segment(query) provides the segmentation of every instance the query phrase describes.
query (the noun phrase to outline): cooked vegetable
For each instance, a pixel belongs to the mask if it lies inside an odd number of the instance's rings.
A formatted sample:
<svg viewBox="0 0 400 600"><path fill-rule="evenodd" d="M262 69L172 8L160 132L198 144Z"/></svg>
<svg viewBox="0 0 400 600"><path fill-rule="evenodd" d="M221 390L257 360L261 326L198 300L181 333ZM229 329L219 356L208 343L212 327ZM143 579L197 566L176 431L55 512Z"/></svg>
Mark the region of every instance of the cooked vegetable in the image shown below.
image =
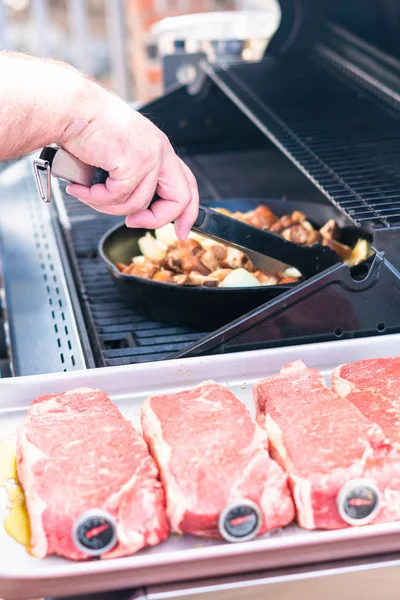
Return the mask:
<svg viewBox="0 0 400 600"><path fill-rule="evenodd" d="M166 254L167 247L165 246L163 247L150 233L146 233L145 236L139 239L138 242L139 249L143 256L151 260L159 261L163 260Z"/></svg>
<svg viewBox="0 0 400 600"><path fill-rule="evenodd" d="M350 266L354 266L367 259L371 257L374 253L372 249L371 245L367 240L359 239L356 244L352 250L350 257L347 263Z"/></svg>
<svg viewBox="0 0 400 600"><path fill-rule="evenodd" d="M134 258L129 266L117 262L117 268L123 273L147 278L164 283L171 283L184 286L199 286L227 288L232 287L255 287L299 282L301 274L297 269L290 267L283 273L273 273L258 270L247 255L239 250L205 237L192 231L184 242L177 239L173 223L156 230L154 238L149 232L138 241L141 255ZM302 246L309 246L318 243L331 247L346 264L353 266L363 261L374 253L367 240L360 239L353 249L340 241L341 232L336 222L332 218L319 230L315 229L303 212L295 211L291 214L278 217L266 206L259 206L255 209L245 213L231 213L223 207L215 210L258 228L268 230Z"/></svg>
<svg viewBox="0 0 400 600"><path fill-rule="evenodd" d="M295 268L293 267L289 267L283 274L284 277L289 277L293 278L298 279L301 277L301 273Z"/></svg>
<svg viewBox="0 0 400 600"><path fill-rule="evenodd" d="M166 248L167 248L175 244L178 239L175 233L174 223L170 223L159 229L155 231L155 236L158 241L164 244Z"/></svg>
<svg viewBox="0 0 400 600"><path fill-rule="evenodd" d="M238 288L243 287L256 287L261 285L257 278L244 268L239 268L231 271L229 275L225 277L218 287L234 287Z"/></svg>

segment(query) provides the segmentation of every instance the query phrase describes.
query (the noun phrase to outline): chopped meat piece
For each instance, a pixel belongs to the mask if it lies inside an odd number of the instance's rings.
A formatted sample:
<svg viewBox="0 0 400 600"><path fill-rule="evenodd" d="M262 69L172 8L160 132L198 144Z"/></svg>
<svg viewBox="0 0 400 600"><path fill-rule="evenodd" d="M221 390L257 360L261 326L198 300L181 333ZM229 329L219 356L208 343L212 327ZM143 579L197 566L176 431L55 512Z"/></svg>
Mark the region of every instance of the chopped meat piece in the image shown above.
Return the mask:
<svg viewBox="0 0 400 600"><path fill-rule="evenodd" d="M227 247L227 254L226 258L222 261L221 266L224 267L228 267L232 269L244 268L251 272L254 270L253 264L247 255L235 248L231 247Z"/></svg>
<svg viewBox="0 0 400 600"><path fill-rule="evenodd" d="M167 511L172 530L179 533L218 537L218 517L227 504L235 500L248 499L257 504L262 511L263 521L260 533L285 525L293 520L294 508L287 484L287 476L275 461L268 455L266 433L253 421L247 407L226 388L209 380L194 389L169 395L161 395L148 398L143 404L141 413L143 434L159 466L167 497Z"/></svg>
<svg viewBox="0 0 400 600"><path fill-rule="evenodd" d="M104 392L83 388L64 393L41 396L34 401L18 430L17 449L18 476L24 490L30 519L32 553L38 557L57 554L76 560L88 557L75 547L72 537L73 524L88 510L97 509L105 510L116 519L118 544L101 557L108 558L131 554L148 545L155 545L168 536L168 525L166 517L164 492L158 478L158 470L143 439L133 427L131 421L126 420Z"/></svg>
<svg viewBox="0 0 400 600"><path fill-rule="evenodd" d="M279 278L277 275L268 273L264 273L261 271L256 271L255 273L254 271L254 276L264 285L275 285L279 282Z"/></svg>
<svg viewBox="0 0 400 600"><path fill-rule="evenodd" d="M211 271L214 271L220 267L222 263L227 257L227 248L219 244L213 244L207 251L202 254L200 259L202 263L205 267Z"/></svg>
<svg viewBox="0 0 400 600"><path fill-rule="evenodd" d="M153 277L153 280L158 281L169 283L173 280L174 273L173 272L168 270L163 269L156 272Z"/></svg>
<svg viewBox="0 0 400 600"><path fill-rule="evenodd" d="M309 236L309 232L305 229L303 224L299 225L294 225L290 228L286 229L282 232L283 237L289 241L301 245L305 245Z"/></svg>
<svg viewBox="0 0 400 600"><path fill-rule="evenodd" d="M281 216L280 223L281 224L283 229L285 229L290 227L294 225L294 222L291 216L292 215L286 215L282 217Z"/></svg>
<svg viewBox="0 0 400 600"><path fill-rule="evenodd" d="M291 216L294 223L302 223L306 221L306 215L303 213L299 211L294 211Z"/></svg>
<svg viewBox="0 0 400 600"><path fill-rule="evenodd" d="M181 285L188 286L197 286L216 287L219 282L216 278L214 278L210 275L206 276L194 271L188 274L176 275L173 279L174 283Z"/></svg>
<svg viewBox="0 0 400 600"><path fill-rule="evenodd" d="M125 264L117 261L116 266L120 272L127 272L125 271L129 268L128 265Z"/></svg>
<svg viewBox="0 0 400 600"><path fill-rule="evenodd" d="M298 282L299 279L295 277L287 276L288 277L283 277L279 282L281 285L286 284Z"/></svg>
<svg viewBox="0 0 400 600"><path fill-rule="evenodd" d="M320 230L320 232L323 237L332 240L337 240L339 237L339 228L337 224L334 219L330 219Z"/></svg>
<svg viewBox="0 0 400 600"><path fill-rule="evenodd" d="M314 231L314 228L310 222L306 220L303 220L301 224L303 228L309 232L310 233Z"/></svg>
<svg viewBox="0 0 400 600"><path fill-rule="evenodd" d="M231 217L232 218L241 221L245 221L246 216L245 213L244 213L237 211L230 215Z"/></svg>
<svg viewBox="0 0 400 600"><path fill-rule="evenodd" d="M319 231L313 230L313 231L309 233L306 243L307 246L311 246L314 244L321 242L322 237Z"/></svg>
<svg viewBox="0 0 400 600"><path fill-rule="evenodd" d="M195 255L201 252L202 251L202 247L200 243L196 240L191 238L186 239L188 240L179 240L175 243L175 247L178 249L182 250L186 250L190 252Z"/></svg>
<svg viewBox="0 0 400 600"><path fill-rule="evenodd" d="M166 268L176 273L185 273L187 274L193 271L197 271L203 275L208 275L210 271L201 261L201 257L205 252L196 240L189 239L183 242L179 242L172 248L167 251L164 262Z"/></svg>
<svg viewBox="0 0 400 600"><path fill-rule="evenodd" d="M350 258L352 251L350 247L340 243L334 239L322 238L322 246L327 246L334 250L343 261L345 261Z"/></svg>
<svg viewBox="0 0 400 600"><path fill-rule="evenodd" d="M332 389L338 394L353 404L370 420L378 424L393 443L400 444L400 357L394 358L384 358L359 361L342 365L336 368L331 375L332 383Z"/></svg>
<svg viewBox="0 0 400 600"><path fill-rule="evenodd" d="M275 216L270 209L265 206L261 205L253 211L249 212L242 216L241 220L254 227L261 229L269 229L274 223L278 221L278 217Z"/></svg>
<svg viewBox="0 0 400 600"><path fill-rule="evenodd" d="M284 226L282 225L281 221L278 221L270 227L269 230L273 233L280 233L284 230ZM264 228L264 229L268 229L269 228Z"/></svg>
<svg viewBox="0 0 400 600"><path fill-rule="evenodd" d="M218 212L227 216L232 217L232 213L228 210L225 208L221 207L219 208L215 208L216 212Z"/></svg>
<svg viewBox="0 0 400 600"><path fill-rule="evenodd" d="M129 270L123 272L133 275L137 276L151 279L154 275L160 268L160 263L151 260L143 257L143 260L139 261L134 260L128 268Z"/></svg>
<svg viewBox="0 0 400 600"><path fill-rule="evenodd" d="M337 505L337 497L344 483L362 478L372 481L378 487L381 498L379 510L373 518L372 522L386 522L400 519L400 456L388 442L382 430L359 412L353 405L332 392L326 385L324 379L317 370L308 368L299 360L283 368L279 374L259 381L253 388L258 422L266 428L273 456L287 469L291 480L299 524L306 529L322 528L331 529L346 527L347 523L342 518Z"/></svg>

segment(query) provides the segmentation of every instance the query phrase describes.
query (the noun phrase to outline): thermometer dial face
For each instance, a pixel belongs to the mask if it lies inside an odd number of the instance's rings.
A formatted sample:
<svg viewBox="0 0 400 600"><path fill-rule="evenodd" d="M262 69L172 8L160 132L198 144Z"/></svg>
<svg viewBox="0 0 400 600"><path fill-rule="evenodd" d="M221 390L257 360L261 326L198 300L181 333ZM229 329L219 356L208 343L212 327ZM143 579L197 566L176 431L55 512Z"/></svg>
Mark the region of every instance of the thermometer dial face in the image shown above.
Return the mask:
<svg viewBox="0 0 400 600"><path fill-rule="evenodd" d="M99 556L112 549L117 544L117 536L115 519L110 515L104 511L100 510L91 510L83 514L76 522L73 529L73 540L77 549L86 554L93 556Z"/></svg>
<svg viewBox="0 0 400 600"><path fill-rule="evenodd" d="M362 479L347 482L340 491L337 499L338 509L341 516L344 521L352 525L365 524L372 520L379 510L379 491L373 483Z"/></svg>
<svg viewBox="0 0 400 600"><path fill-rule="evenodd" d="M257 535L262 523L262 517L261 512L257 505L248 500L242 500L233 502L226 506L220 515L219 522L219 530L222 537L230 542L238 542L251 540Z"/></svg>

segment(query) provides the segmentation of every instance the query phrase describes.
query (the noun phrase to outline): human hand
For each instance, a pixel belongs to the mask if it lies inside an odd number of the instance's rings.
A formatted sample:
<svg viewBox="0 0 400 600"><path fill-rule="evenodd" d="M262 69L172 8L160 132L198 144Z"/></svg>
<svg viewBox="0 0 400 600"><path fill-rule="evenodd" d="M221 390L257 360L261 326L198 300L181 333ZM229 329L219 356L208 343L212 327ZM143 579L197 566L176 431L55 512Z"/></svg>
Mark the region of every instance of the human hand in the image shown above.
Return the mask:
<svg viewBox="0 0 400 600"><path fill-rule="evenodd" d="M175 153L167 137L145 117L131 108L123 101L95 85L98 106L93 119L87 121L81 120L75 122L68 127L60 141L61 146L87 164L104 169L110 173L105 184L97 184L89 188L76 184L69 184L66 191L99 212L120 216L126 216L126 226L153 229L159 228L171 222L175 222L175 230L179 239L185 239L198 215L199 196L196 181L191 171ZM155 192L159 198L149 208Z"/></svg>

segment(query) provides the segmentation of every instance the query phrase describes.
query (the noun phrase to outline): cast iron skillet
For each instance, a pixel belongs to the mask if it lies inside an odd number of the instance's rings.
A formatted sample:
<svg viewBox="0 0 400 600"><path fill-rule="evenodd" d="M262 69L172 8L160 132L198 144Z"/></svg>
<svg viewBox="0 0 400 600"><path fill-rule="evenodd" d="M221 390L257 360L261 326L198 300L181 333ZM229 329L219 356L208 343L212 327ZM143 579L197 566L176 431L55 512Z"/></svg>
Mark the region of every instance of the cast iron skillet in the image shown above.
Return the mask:
<svg viewBox="0 0 400 600"><path fill-rule="evenodd" d="M158 321L205 331L214 330L235 319L293 287L293 284L244 288L215 288L180 286L151 280L131 275L122 274L114 264L118 262L130 264L132 257L139 255L138 240L147 232L141 229L137 230L128 228L123 225L116 225L105 234L99 244L99 254L113 277L120 294L128 304L140 313ZM261 204L268 206L278 217L296 210L303 211L314 226L320 227L333 217L343 230L341 242L353 245L360 236L367 233L351 227L347 219L331 205L303 202L259 199L243 200L237 199L207 204L211 207L224 207L231 211L249 211Z"/></svg>

